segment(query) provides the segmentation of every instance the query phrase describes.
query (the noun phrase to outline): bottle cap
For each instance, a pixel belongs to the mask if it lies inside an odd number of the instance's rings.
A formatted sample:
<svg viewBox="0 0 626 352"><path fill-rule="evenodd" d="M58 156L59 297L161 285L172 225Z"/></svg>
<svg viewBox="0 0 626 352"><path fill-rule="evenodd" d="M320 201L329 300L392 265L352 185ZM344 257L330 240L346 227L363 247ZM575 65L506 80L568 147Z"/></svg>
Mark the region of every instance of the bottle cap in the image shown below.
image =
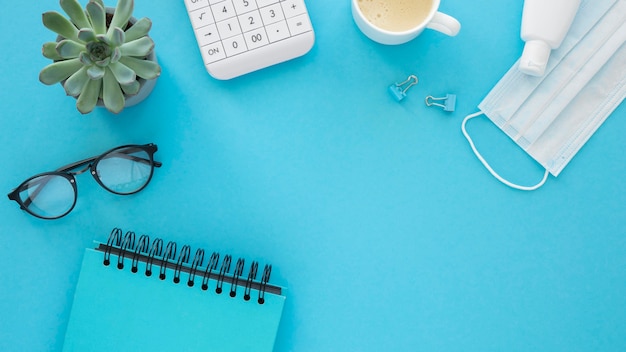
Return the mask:
<svg viewBox="0 0 626 352"><path fill-rule="evenodd" d="M531 40L526 42L520 62L519 68L521 72L534 76L543 76L552 50L550 46L546 42L539 40Z"/></svg>

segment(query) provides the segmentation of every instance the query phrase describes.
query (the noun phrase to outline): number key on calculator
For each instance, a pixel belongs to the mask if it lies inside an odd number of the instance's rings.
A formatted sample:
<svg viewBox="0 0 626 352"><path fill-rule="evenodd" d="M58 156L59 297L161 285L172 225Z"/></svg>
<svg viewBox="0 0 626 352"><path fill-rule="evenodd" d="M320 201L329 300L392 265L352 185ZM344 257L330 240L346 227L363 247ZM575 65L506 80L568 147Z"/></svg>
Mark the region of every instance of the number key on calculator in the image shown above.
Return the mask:
<svg viewBox="0 0 626 352"><path fill-rule="evenodd" d="M229 79L304 55L312 48L315 38L314 33L304 0L184 0L206 68L210 75L218 79Z"/></svg>

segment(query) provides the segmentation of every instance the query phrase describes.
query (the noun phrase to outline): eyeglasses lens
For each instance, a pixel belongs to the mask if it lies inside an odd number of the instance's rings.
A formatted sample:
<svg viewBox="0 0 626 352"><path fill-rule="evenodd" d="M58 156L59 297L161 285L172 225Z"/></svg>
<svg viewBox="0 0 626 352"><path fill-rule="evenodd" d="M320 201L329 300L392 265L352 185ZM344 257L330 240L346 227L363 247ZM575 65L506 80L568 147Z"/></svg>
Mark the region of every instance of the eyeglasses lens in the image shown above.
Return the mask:
<svg viewBox="0 0 626 352"><path fill-rule="evenodd" d="M115 193L122 194L132 194L142 189L149 181L152 175L153 169L153 162L151 156L145 151L136 147L128 147L113 151L99 160L96 166L96 170L97 176L104 187Z"/></svg>
<svg viewBox="0 0 626 352"><path fill-rule="evenodd" d="M74 187L68 179L62 176L56 175L43 175L32 179L23 185L19 194L20 199L23 205L32 213L44 218L54 218L59 217L67 213L73 208L76 198Z"/></svg>

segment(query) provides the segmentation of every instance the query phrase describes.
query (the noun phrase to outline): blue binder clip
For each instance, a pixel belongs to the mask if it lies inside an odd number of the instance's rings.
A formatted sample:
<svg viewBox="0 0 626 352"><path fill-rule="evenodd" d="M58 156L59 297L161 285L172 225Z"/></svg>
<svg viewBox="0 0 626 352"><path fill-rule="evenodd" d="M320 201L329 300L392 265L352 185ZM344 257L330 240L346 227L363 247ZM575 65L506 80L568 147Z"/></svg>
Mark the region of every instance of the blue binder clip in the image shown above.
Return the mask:
<svg viewBox="0 0 626 352"><path fill-rule="evenodd" d="M406 80L400 83L396 83L389 86L388 90L391 96L399 102L404 99L409 88L417 84L418 80L417 76L411 74Z"/></svg>
<svg viewBox="0 0 626 352"><path fill-rule="evenodd" d="M432 96L427 96L425 100L427 106L437 106L443 108L444 111L451 112L455 111L456 103L456 95L452 94L446 94L446 96L441 98L435 98ZM443 104L435 102L438 101L443 101Z"/></svg>

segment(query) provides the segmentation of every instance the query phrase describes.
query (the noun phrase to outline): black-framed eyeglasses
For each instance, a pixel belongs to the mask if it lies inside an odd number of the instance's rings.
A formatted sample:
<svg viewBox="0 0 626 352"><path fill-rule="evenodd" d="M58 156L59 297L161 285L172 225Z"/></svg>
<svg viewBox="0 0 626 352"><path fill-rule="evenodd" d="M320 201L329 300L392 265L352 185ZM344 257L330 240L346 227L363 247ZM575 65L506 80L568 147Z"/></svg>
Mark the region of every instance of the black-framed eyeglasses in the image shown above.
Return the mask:
<svg viewBox="0 0 626 352"><path fill-rule="evenodd" d="M34 216L44 219L57 219L66 215L75 207L77 196L77 188L74 176L89 171L99 185L108 191L120 195L128 195L136 193L145 188L152 178L154 167L161 167L162 163L155 161L153 157L157 149L157 145L151 143L143 145L128 145L117 147L97 156L82 160L60 168L55 171L42 173L29 178L7 195L9 199L17 202L23 210Z"/></svg>

